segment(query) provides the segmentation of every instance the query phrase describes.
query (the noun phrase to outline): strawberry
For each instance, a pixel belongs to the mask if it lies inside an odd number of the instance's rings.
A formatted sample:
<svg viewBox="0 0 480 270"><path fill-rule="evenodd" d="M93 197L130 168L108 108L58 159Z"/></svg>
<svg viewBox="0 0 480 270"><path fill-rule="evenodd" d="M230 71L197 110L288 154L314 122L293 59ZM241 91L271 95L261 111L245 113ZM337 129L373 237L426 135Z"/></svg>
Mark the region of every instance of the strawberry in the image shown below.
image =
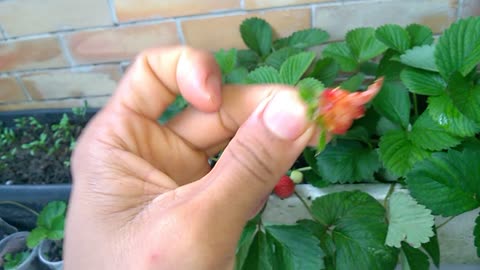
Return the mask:
<svg viewBox="0 0 480 270"><path fill-rule="evenodd" d="M302 172L297 170L293 170L292 172L291 170L290 176L291 180L296 184L298 184L302 183L303 179L303 174Z"/></svg>
<svg viewBox="0 0 480 270"><path fill-rule="evenodd" d="M328 88L323 91L318 101L318 113L316 120L324 130L331 134L345 134L352 124L354 120L362 117L365 112L364 105L374 98L382 86L383 82L383 78L378 78L373 84L369 86L367 90L362 92L356 92L352 93L340 88Z"/></svg>
<svg viewBox="0 0 480 270"><path fill-rule="evenodd" d="M295 189L295 184L289 176L285 175L281 177L279 181L274 188L274 192L279 198L284 199L289 197L294 193Z"/></svg>

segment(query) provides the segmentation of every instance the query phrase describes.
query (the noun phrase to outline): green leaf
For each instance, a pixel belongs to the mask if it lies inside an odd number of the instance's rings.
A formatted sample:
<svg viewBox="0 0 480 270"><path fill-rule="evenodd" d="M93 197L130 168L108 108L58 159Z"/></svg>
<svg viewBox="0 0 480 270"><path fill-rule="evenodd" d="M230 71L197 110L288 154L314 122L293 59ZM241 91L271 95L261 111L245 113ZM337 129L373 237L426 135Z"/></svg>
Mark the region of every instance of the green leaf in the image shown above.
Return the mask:
<svg viewBox="0 0 480 270"><path fill-rule="evenodd" d="M368 27L359 28L349 31L346 35L346 41L351 50L358 61L359 62L363 62L371 59L383 53L388 48L375 37L375 29Z"/></svg>
<svg viewBox="0 0 480 270"><path fill-rule="evenodd" d="M380 156L386 168L392 173L399 176L405 176L417 162L422 160L430 155L431 153L413 144L408 138L408 134L404 131L393 131L381 137L379 144L380 152Z"/></svg>
<svg viewBox="0 0 480 270"><path fill-rule="evenodd" d="M339 64L342 71L349 72L355 71L358 68L359 64L354 55L349 47L346 42L338 42L332 43L327 45L324 49L322 53L324 58L331 58L335 60Z"/></svg>
<svg viewBox="0 0 480 270"><path fill-rule="evenodd" d="M245 227L244 228L242 234L238 243L237 246L236 252L235 269L242 269L245 261L249 252L250 248L255 236L255 234L257 230L257 226L256 222L249 221Z"/></svg>
<svg viewBox="0 0 480 270"><path fill-rule="evenodd" d="M445 94L440 96L434 97L429 97L428 102L429 104L427 110L434 121L444 128L450 133L457 136L464 137L468 137L472 136L480 130L479 126L460 112L454 105L451 99Z"/></svg>
<svg viewBox="0 0 480 270"><path fill-rule="evenodd" d="M249 71L250 71L256 68L260 59L256 52L252 50L238 50L237 53L237 65L245 68Z"/></svg>
<svg viewBox="0 0 480 270"><path fill-rule="evenodd" d="M435 235L431 237L429 242L422 244L423 248L432 259L433 262L438 269L440 266L440 252L439 248L438 235L435 227L433 227L434 234Z"/></svg>
<svg viewBox="0 0 480 270"><path fill-rule="evenodd" d="M19 252L14 254L10 253L7 253L4 257L5 260L3 266L4 270L17 270L20 265L30 256L31 251L22 251L24 252Z"/></svg>
<svg viewBox="0 0 480 270"><path fill-rule="evenodd" d="M322 225L312 220L306 219L297 221L297 224L302 227L309 231L316 237L320 240L320 246L325 255L323 259L325 267L325 269L329 270L331 269L335 269L334 265L335 253L335 245L332 238L330 234L326 234L326 228Z"/></svg>
<svg viewBox="0 0 480 270"><path fill-rule="evenodd" d="M447 86L447 84L441 76L436 73L412 68L407 68L402 71L400 76L402 81L409 90L413 93L432 96L440 95L444 93Z"/></svg>
<svg viewBox="0 0 480 270"><path fill-rule="evenodd" d="M417 68L431 71L438 72L438 69L435 63L435 59L434 55L435 51L435 45L422 45L424 46L415 47L411 49L406 51L403 55L400 56L400 61L405 65Z"/></svg>
<svg viewBox="0 0 480 270"><path fill-rule="evenodd" d="M381 117L378 122L376 127L376 131L378 134L378 135L382 136L390 132L391 131L401 131L402 129L402 127L400 125L396 124L389 120L385 117Z"/></svg>
<svg viewBox="0 0 480 270"><path fill-rule="evenodd" d="M362 73L357 73L349 78L345 81L341 83L340 87L351 92L354 92L359 90L365 78L365 75Z"/></svg>
<svg viewBox="0 0 480 270"><path fill-rule="evenodd" d="M379 65L378 72L376 77L378 78L381 77L385 77L384 81L387 82L396 82L400 81L400 75L403 70L406 66L397 61L382 59L382 60Z"/></svg>
<svg viewBox="0 0 480 270"><path fill-rule="evenodd" d="M385 222L385 210L381 204L368 194L358 191L344 192L332 193L316 199L312 203L311 210L314 218L317 222L325 227L325 231L330 235L336 248L335 261L336 269L363 269L376 270L393 269L397 261L397 251L384 245L387 232L387 225Z"/></svg>
<svg viewBox="0 0 480 270"><path fill-rule="evenodd" d="M39 215L37 221L37 226L39 227L43 227L47 229L51 229L53 226L53 222L59 217L65 217L66 209L66 203L61 201L54 201L49 203L48 203L42 210Z"/></svg>
<svg viewBox="0 0 480 270"><path fill-rule="evenodd" d="M305 78L298 82L297 86L299 89L299 93L301 98L307 103L318 102L318 97L322 92L324 89L324 85L319 81L313 78Z"/></svg>
<svg viewBox="0 0 480 270"><path fill-rule="evenodd" d="M319 80L324 83L325 86L329 86L334 82L338 75L339 71L339 66L337 62L332 58L324 58L318 61L317 61L314 67L313 71L309 76L313 77L318 80Z"/></svg>
<svg viewBox="0 0 480 270"><path fill-rule="evenodd" d="M305 49L310 47L319 45L323 43L328 40L329 36L327 32L317 28L311 28L313 29L308 29L300 31L295 32L287 38L277 40L274 43L275 48L291 47L301 49Z"/></svg>
<svg viewBox="0 0 480 270"><path fill-rule="evenodd" d="M365 128L368 132L368 136L374 136L378 135L377 132L377 126L379 121L381 117L375 110L371 105L370 107L366 109L365 115L362 118L355 120L353 124L351 129L355 128L356 126L360 126Z"/></svg>
<svg viewBox="0 0 480 270"><path fill-rule="evenodd" d="M474 233L474 244L477 249L477 256L480 257L480 215L476 218L475 223L475 225L473 235Z"/></svg>
<svg viewBox="0 0 480 270"><path fill-rule="evenodd" d="M451 75L448 85L447 91L453 103L459 111L469 118L477 123L480 123L480 85L473 85L472 82L465 78L459 73L456 72Z"/></svg>
<svg viewBox="0 0 480 270"><path fill-rule="evenodd" d="M380 27L376 30L375 34L376 38L382 42L389 47L397 51L402 52L406 51L410 46L410 42L411 44L409 33L404 29L400 25L388 24Z"/></svg>
<svg viewBox="0 0 480 270"><path fill-rule="evenodd" d="M54 240L60 240L64 238L64 232L63 230L61 231L49 231L46 237L47 239Z"/></svg>
<svg viewBox="0 0 480 270"><path fill-rule="evenodd" d="M250 72L247 77L247 82L251 84L277 84L282 83L282 81L280 77L280 75L277 70L272 67L267 66L263 66L256 69Z"/></svg>
<svg viewBox="0 0 480 270"><path fill-rule="evenodd" d="M379 64L374 62L365 62L360 64L360 69L359 67L360 72L361 72L367 75L373 76L377 75Z"/></svg>
<svg viewBox="0 0 480 270"><path fill-rule="evenodd" d="M269 54L271 50L272 46L272 40L273 32L271 27L265 20L258 18L253 18L245 19L240 26L241 36L244 42L248 47L256 52L260 55L265 56Z"/></svg>
<svg viewBox="0 0 480 270"><path fill-rule="evenodd" d="M381 165L376 151L365 146L360 142L344 140L338 140L337 142L328 144L324 151L319 154L315 157L316 161L314 165L315 169L324 180L334 183L349 183L374 179L373 174L379 169Z"/></svg>
<svg viewBox="0 0 480 270"><path fill-rule="evenodd" d="M349 140L355 140L360 142L369 143L369 133L366 127L362 126L352 126L352 128L350 128L346 134L338 136L340 139Z"/></svg>
<svg viewBox="0 0 480 270"><path fill-rule="evenodd" d="M242 268L240 269L247 270L275 270L272 266L273 256L272 244L268 240L265 233L261 231L258 231L255 236L251 244L249 251Z"/></svg>
<svg viewBox="0 0 480 270"><path fill-rule="evenodd" d="M376 111L393 122L399 124L406 129L409 124L410 112L411 104L408 92L406 88L400 83L386 82L383 86L381 90L373 100L373 105Z"/></svg>
<svg viewBox="0 0 480 270"><path fill-rule="evenodd" d="M281 66L288 58L301 52L302 52L302 50L294 48L288 47L286 47L275 51L269 55L265 61L266 64L273 67L278 70L279 70Z"/></svg>
<svg viewBox="0 0 480 270"><path fill-rule="evenodd" d="M411 24L406 27L406 30L409 34L411 42L411 47L426 45L430 45L432 44L434 40L432 30L428 27L423 25L417 24Z"/></svg>
<svg viewBox="0 0 480 270"><path fill-rule="evenodd" d="M386 241L386 245L394 247L400 248L403 240L415 248L420 248L422 243L427 243L434 234L433 230L434 222L434 217L426 207L417 203L411 196L403 192L396 192L391 195L388 204L388 214L389 226Z"/></svg>
<svg viewBox="0 0 480 270"><path fill-rule="evenodd" d="M454 72L459 71L465 76L480 62L480 17L471 17L467 19L463 19L451 25L442 35L439 39L435 54L435 60L441 75L448 80Z"/></svg>
<svg viewBox="0 0 480 270"><path fill-rule="evenodd" d="M59 240L63 239L64 235L64 231L65 217L63 216L59 216L52 220L52 227L48 230L47 235L47 239L54 240Z"/></svg>
<svg viewBox="0 0 480 270"><path fill-rule="evenodd" d="M214 56L223 74L225 75L229 73L235 68L237 59L237 51L235 48L229 49L231 50L226 51L222 49L219 51L215 52Z"/></svg>
<svg viewBox="0 0 480 270"><path fill-rule="evenodd" d="M414 23L407 26L406 30L410 36L411 46L412 47L427 45L429 45L433 44L434 38L433 40L433 35L432 30L427 26L419 24Z"/></svg>
<svg viewBox="0 0 480 270"><path fill-rule="evenodd" d="M458 145L462 142L462 139L458 137L447 132L445 129L432 119L428 112L424 112L416 121L413 126L410 136L411 141L416 145L424 149L432 151L438 151L449 148L454 147Z"/></svg>
<svg viewBox="0 0 480 270"><path fill-rule="evenodd" d="M431 209L433 214L447 216L455 216L480 206L478 198L480 194L480 152L465 150L461 152L450 150L448 152L434 153L431 157L416 164L416 165L407 176L406 181L412 196L421 204Z"/></svg>
<svg viewBox="0 0 480 270"><path fill-rule="evenodd" d="M185 109L188 105L187 101L180 95L178 95L174 101L165 111L160 118L159 121L162 124L166 123L167 121L171 119Z"/></svg>
<svg viewBox="0 0 480 270"><path fill-rule="evenodd" d="M318 98L324 89L324 85L319 81L313 78L305 78L300 81L297 85L298 90L300 96L307 106L307 115L312 119L314 114L317 109L318 102Z"/></svg>
<svg viewBox="0 0 480 270"><path fill-rule="evenodd" d="M414 248L409 245L405 243L402 243L402 269L409 270L429 270L430 263L429 262L428 256L421 251L421 250Z"/></svg>
<svg viewBox="0 0 480 270"><path fill-rule="evenodd" d="M305 73L312 63L315 57L315 53L311 52L303 52L296 55L289 57L282 65L280 69L280 77L283 83L291 85L295 85L300 79L304 73Z"/></svg>
<svg viewBox="0 0 480 270"><path fill-rule="evenodd" d="M27 246L31 249L32 249L38 245L42 240L46 239L48 231L45 227L38 227L34 229L28 234L27 241Z"/></svg>
<svg viewBox="0 0 480 270"><path fill-rule="evenodd" d="M310 170L304 172L304 181L310 184L315 187L320 188L324 188L330 185L330 183L329 182L324 180L312 170Z"/></svg>
<svg viewBox="0 0 480 270"><path fill-rule="evenodd" d="M247 78L248 74L248 70L244 67L236 67L238 68L234 68L230 73L225 76L225 83L232 84L242 84L246 83Z"/></svg>
<svg viewBox="0 0 480 270"><path fill-rule="evenodd" d="M297 224L308 231L317 238L321 240L324 236L327 228L319 223L315 222L314 220L308 219L297 220ZM330 255L333 255L333 252L330 253L326 252ZM323 241L320 241L321 246ZM329 251L329 248L324 250Z"/></svg>
<svg viewBox="0 0 480 270"><path fill-rule="evenodd" d="M324 269L324 264L323 260L324 254L320 247L320 241L309 231L298 225L277 225L273 226L268 226L265 228L268 235L277 243L276 247L280 249L274 252L281 252L282 263L281 264L283 269L302 270L314 270Z"/></svg>
<svg viewBox="0 0 480 270"><path fill-rule="evenodd" d="M321 130L320 133L318 140L317 146L316 148L317 154L323 151L325 148L327 144L327 131L325 130Z"/></svg>

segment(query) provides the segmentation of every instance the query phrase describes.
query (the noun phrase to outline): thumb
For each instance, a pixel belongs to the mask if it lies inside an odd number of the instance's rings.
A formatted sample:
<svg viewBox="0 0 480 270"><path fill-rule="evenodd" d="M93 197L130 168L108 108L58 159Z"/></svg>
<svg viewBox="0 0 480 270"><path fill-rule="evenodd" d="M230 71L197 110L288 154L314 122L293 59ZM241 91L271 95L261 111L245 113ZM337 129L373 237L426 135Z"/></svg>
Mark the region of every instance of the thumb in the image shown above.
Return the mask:
<svg viewBox="0 0 480 270"><path fill-rule="evenodd" d="M252 214L258 206L272 190L279 179L292 165L306 146L313 135L314 131L307 119L305 106L298 96L297 91L287 90L281 90L266 98L240 128L225 150L213 169L204 180L209 182L205 199L211 201L212 210L221 216L223 220L232 224L243 224Z"/></svg>

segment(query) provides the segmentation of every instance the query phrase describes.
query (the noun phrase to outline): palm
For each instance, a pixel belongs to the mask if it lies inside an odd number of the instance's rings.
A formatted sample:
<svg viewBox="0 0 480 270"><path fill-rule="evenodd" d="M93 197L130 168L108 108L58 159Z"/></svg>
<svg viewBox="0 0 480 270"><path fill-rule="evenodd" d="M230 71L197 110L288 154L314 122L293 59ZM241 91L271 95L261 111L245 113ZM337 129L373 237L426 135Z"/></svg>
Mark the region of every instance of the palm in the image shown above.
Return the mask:
<svg viewBox="0 0 480 270"><path fill-rule="evenodd" d="M178 187L192 182L204 176L210 169L207 156L205 152L193 148L191 143L187 142L168 128L137 114L127 114L117 117L117 121L113 122L106 121L102 123L105 129L101 136L96 136L95 143L90 145L90 152L93 156L89 160L102 160L101 164L95 163L89 164L91 171L98 177L92 178L96 188L105 191L95 198L103 202L108 202L106 211L116 213L122 212L122 209L129 209L128 216L139 213L131 213L132 208L140 211L141 207L162 194ZM103 168L109 168L108 172ZM89 136L88 132L85 136Z"/></svg>

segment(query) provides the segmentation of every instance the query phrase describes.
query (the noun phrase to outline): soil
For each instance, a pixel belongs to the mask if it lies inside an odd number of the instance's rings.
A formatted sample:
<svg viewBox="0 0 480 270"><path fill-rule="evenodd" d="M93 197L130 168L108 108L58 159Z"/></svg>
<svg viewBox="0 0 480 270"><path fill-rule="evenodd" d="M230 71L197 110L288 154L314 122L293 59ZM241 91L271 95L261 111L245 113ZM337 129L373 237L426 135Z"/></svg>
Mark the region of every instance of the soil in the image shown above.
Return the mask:
<svg viewBox="0 0 480 270"><path fill-rule="evenodd" d="M44 254L46 259L47 259L51 262L55 262L62 261L63 259L63 240L58 240L60 241L50 241L48 247L47 252Z"/></svg>
<svg viewBox="0 0 480 270"><path fill-rule="evenodd" d="M69 163L71 152L71 141L77 138L88 121L86 117L72 115L68 119L66 127L58 132L54 125L60 123L46 124L36 122L26 117L16 119L16 125L9 127L0 122L0 184L50 184L71 183L71 177ZM1 145L2 134L8 129L12 129L14 134L15 139ZM47 136L44 142L32 152L30 148L25 150L25 145L40 141L43 133Z"/></svg>

